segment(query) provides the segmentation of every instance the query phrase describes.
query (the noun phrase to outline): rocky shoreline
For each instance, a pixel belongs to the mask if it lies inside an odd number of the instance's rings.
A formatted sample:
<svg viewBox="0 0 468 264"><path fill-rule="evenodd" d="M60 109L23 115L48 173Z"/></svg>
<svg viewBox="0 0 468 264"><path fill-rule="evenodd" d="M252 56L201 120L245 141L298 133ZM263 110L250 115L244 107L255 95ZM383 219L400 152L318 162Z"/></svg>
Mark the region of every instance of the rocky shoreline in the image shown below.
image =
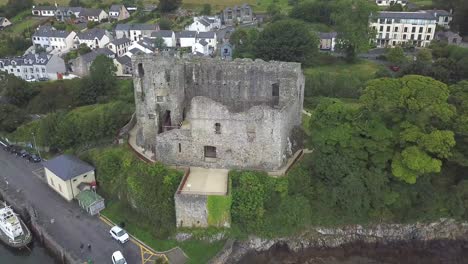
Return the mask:
<svg viewBox="0 0 468 264"><path fill-rule="evenodd" d="M418 254L425 251L433 252L443 251L441 257L450 257L449 251L455 258L444 262L425 262L429 263L465 263L456 261L456 258L468 252L468 222L458 222L452 219L442 219L436 222L430 223L400 224L382 224L366 226L354 225L341 228L312 228L295 237L271 239L265 239L253 236L244 241L237 241L230 247L224 249L211 263L247 263L243 258L251 256L274 255L275 252L285 253L283 263L314 263L305 260L308 256L312 258L314 254L318 256L327 251L334 257L344 256L344 252L360 251L360 256L364 252L371 257L378 257L381 261L375 263L385 263L379 258L399 252L408 256L411 250ZM388 263L397 263L388 257ZM366 263L364 260L353 263ZM465 260L468 264L468 253ZM335 263L333 262L321 262L325 263ZM430 258L436 260L433 256Z"/></svg>

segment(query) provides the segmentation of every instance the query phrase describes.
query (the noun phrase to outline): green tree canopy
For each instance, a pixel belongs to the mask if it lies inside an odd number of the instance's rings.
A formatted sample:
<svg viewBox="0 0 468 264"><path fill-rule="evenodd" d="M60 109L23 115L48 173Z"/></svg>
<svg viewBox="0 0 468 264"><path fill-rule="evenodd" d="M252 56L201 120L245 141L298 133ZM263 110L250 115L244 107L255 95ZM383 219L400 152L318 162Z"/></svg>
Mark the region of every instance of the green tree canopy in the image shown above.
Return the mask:
<svg viewBox="0 0 468 264"><path fill-rule="evenodd" d="M294 20L280 20L269 25L261 32L258 39L255 44L255 53L257 57L268 60L291 61L305 63L309 62L318 51L318 38L309 29L307 25L302 22Z"/></svg>
<svg viewBox="0 0 468 264"><path fill-rule="evenodd" d="M407 60L406 55L405 57L404 51L401 47L397 46L398 47L390 48L388 49L386 53L386 57L388 61L395 65L400 65L404 64Z"/></svg>
<svg viewBox="0 0 468 264"><path fill-rule="evenodd" d="M113 62L113 60L104 55L98 55L91 65L90 70L90 74L88 78L84 79L82 83L83 87L80 91L79 98L80 104L90 104L94 103L98 101L100 97L104 97L110 95L115 91L116 85L116 67Z"/></svg>
<svg viewBox="0 0 468 264"><path fill-rule="evenodd" d="M163 12L170 12L175 10L181 6L182 2L182 0L159 0L159 3L158 8Z"/></svg>
<svg viewBox="0 0 468 264"><path fill-rule="evenodd" d="M337 0L333 8L332 19L336 27L338 34L338 48L346 53L347 58L350 60L354 60L359 53L367 51L370 47L370 40L375 38L375 33L369 26L369 18L372 13L377 11L377 6L372 2L365 0Z"/></svg>

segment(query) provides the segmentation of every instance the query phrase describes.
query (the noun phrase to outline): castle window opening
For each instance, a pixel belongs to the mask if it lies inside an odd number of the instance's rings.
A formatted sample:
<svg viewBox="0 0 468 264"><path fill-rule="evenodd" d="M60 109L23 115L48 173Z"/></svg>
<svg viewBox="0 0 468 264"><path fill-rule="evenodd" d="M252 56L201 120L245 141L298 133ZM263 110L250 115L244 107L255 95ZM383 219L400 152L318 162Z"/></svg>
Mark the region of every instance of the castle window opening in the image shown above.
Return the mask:
<svg viewBox="0 0 468 264"><path fill-rule="evenodd" d="M217 158L216 149L216 147L212 146L204 146L204 154L205 158Z"/></svg>
<svg viewBox="0 0 468 264"><path fill-rule="evenodd" d="M181 143L178 143L178 148L180 154L181 152Z"/></svg>
<svg viewBox="0 0 468 264"><path fill-rule="evenodd" d="M144 77L144 70L143 65L144 64L140 63L138 65L138 73L140 78Z"/></svg>
<svg viewBox="0 0 468 264"><path fill-rule="evenodd" d="M215 123L215 133L217 134L221 134L221 124L219 123Z"/></svg>

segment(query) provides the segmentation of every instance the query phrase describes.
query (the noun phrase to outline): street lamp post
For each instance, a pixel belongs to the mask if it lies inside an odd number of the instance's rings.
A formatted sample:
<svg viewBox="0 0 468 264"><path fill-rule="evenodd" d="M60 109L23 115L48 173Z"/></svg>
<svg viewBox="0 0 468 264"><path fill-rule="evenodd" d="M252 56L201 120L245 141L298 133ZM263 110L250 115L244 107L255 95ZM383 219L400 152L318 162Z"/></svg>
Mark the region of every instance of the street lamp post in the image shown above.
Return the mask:
<svg viewBox="0 0 468 264"><path fill-rule="evenodd" d="M42 158L39 150L38 150L35 138L35 134L33 133L32 133L34 144L36 151L41 159L42 161Z"/></svg>

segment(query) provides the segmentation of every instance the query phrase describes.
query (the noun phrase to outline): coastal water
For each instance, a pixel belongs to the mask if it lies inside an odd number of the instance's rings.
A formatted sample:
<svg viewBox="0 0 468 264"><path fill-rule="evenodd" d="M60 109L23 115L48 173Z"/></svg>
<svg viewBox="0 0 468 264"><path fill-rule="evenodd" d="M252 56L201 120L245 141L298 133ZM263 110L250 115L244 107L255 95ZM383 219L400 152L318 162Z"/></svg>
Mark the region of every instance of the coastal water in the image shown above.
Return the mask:
<svg viewBox="0 0 468 264"><path fill-rule="evenodd" d="M274 246L269 250L261 253L255 252L247 253L237 264L248 264L252 263L259 264L356 264L468 264L468 241L441 241L423 242L411 241L406 242L396 243L392 245L375 245L360 243L349 244L339 248L333 249L307 249L301 252L296 253L292 252L285 246Z"/></svg>
<svg viewBox="0 0 468 264"><path fill-rule="evenodd" d="M0 264L58 264L47 252L45 248L38 243L33 242L29 247L30 250L26 249L18 250L12 249L8 247L2 243L0 243Z"/></svg>

